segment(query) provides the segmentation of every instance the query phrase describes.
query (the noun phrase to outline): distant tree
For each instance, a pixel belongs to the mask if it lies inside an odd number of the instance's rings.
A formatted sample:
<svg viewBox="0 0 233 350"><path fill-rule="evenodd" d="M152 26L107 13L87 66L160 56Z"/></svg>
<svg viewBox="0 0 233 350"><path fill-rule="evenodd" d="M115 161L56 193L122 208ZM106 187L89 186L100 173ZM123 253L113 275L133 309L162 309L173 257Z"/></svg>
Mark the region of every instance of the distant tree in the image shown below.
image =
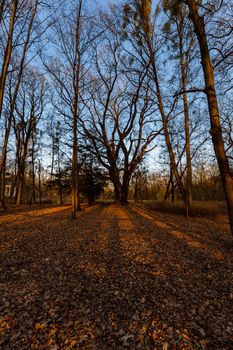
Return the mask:
<svg viewBox="0 0 233 350"><path fill-rule="evenodd" d="M29 145L34 133L36 132L36 126L42 117L46 103L46 83L44 78L40 76L39 72L32 69L24 73L15 109L14 122L14 130L16 141L16 161L17 165L16 196L16 203L18 206L21 204L24 184L26 163L28 158Z"/></svg>

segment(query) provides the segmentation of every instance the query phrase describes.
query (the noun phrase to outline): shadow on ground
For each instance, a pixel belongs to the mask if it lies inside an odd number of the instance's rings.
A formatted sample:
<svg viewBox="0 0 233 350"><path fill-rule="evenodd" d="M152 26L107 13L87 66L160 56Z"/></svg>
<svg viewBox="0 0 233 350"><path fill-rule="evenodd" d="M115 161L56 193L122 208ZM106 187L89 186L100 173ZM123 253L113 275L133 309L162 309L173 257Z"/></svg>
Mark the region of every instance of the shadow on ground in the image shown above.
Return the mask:
<svg viewBox="0 0 233 350"><path fill-rule="evenodd" d="M214 228L213 240L200 220L188 226L178 221L161 220L161 216L151 216L137 209L112 205L88 208L78 215L77 220L71 222L69 209L65 208L44 213L40 211L25 216L21 215L10 222L3 221L0 230L1 255L0 290L2 297L0 309L0 345L4 349L96 349L100 350L119 349L211 349L229 350L233 348L232 267L232 249L226 246L231 239Z"/></svg>

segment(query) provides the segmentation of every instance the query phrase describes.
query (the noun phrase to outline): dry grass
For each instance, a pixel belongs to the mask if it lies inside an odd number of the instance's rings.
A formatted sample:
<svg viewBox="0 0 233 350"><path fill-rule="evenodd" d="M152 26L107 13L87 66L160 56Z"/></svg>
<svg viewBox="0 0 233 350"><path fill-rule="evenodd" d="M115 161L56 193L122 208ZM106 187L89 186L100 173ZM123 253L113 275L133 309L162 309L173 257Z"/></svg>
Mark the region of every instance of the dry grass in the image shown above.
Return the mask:
<svg viewBox="0 0 233 350"><path fill-rule="evenodd" d="M194 201L191 206L189 216L194 217L204 217L213 219L219 216L227 214L227 210L225 202L212 202ZM174 203L166 201L155 201L150 200L146 201L143 201L143 205L153 210L155 210L170 213L170 214L185 215L186 213L184 203L179 201Z"/></svg>

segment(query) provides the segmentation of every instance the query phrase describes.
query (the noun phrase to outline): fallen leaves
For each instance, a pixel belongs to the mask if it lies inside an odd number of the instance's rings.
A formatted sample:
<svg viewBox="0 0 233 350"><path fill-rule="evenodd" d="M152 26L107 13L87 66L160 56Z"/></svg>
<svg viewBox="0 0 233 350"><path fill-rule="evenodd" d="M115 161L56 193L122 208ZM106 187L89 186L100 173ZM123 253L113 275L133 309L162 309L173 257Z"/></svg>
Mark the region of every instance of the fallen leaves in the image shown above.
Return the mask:
<svg viewBox="0 0 233 350"><path fill-rule="evenodd" d="M115 206L103 207L99 206L82 212L77 220L70 222L68 208L59 208L36 210L32 212L12 214L0 217L0 244L1 250L0 263L0 347L4 349L29 349L70 350L74 349L119 350L123 349L162 350L233 350L233 309L232 305L233 275L233 250L227 242L231 240L222 229L222 225L197 219L188 223L185 219L154 213L155 218L148 212L141 217L139 208L135 211L127 207Z"/></svg>

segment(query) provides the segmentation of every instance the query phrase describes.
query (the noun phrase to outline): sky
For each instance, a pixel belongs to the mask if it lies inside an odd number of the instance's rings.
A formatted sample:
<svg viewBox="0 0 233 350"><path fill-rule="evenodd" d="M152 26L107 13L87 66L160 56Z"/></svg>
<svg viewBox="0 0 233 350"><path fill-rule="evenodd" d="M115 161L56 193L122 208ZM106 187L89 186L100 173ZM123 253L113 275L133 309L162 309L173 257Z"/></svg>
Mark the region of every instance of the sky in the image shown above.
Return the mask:
<svg viewBox="0 0 233 350"><path fill-rule="evenodd" d="M109 0L111 1L107 0L90 0L90 3L94 3L94 1L97 5L102 6L107 6L112 3L115 4L120 3L120 0Z"/></svg>

